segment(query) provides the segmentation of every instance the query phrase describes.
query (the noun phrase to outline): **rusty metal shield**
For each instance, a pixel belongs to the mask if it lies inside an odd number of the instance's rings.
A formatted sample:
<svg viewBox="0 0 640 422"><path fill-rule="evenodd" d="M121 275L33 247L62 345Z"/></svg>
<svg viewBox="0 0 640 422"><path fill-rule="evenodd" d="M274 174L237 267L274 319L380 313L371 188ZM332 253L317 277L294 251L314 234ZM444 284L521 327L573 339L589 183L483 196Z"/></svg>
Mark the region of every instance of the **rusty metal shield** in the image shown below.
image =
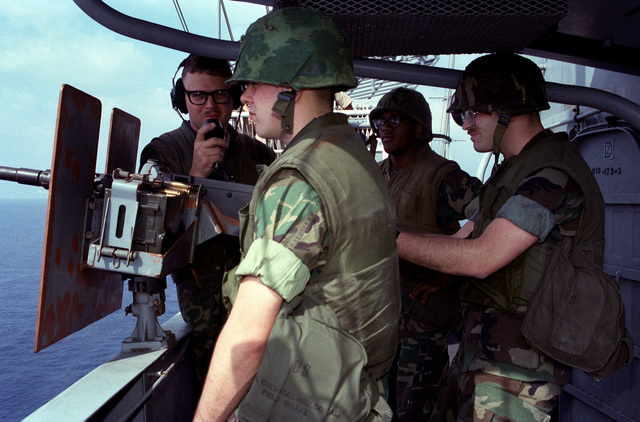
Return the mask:
<svg viewBox="0 0 640 422"><path fill-rule="evenodd" d="M49 192L37 326L34 350L37 352L67 336L121 308L122 304L123 284L122 276L118 274L82 268L83 240L87 235L85 217L88 201L93 192L101 113L101 104L99 100L68 85L61 88L49 187ZM126 166L132 171L135 164L139 126L131 128L128 116L121 127L117 114L111 130L127 146L122 148L124 163L113 161L113 165ZM131 139L129 133L135 133L135 144ZM132 157L125 153L134 147Z"/></svg>

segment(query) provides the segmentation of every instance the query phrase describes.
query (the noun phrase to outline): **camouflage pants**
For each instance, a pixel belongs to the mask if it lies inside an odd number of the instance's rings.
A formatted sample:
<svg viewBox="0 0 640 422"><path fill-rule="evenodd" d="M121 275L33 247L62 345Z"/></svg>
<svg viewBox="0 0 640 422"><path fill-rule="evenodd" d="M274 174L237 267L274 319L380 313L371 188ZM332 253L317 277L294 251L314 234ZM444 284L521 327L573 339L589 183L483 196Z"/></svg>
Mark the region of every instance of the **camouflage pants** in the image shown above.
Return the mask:
<svg viewBox="0 0 640 422"><path fill-rule="evenodd" d="M196 379L202 386L206 378L215 343L223 322L221 312L221 303L220 280L211 279L197 285L190 281L182 281L176 284L179 305L183 318L191 328L191 334L188 349L195 364Z"/></svg>
<svg viewBox="0 0 640 422"><path fill-rule="evenodd" d="M425 421L433 410L449 365L447 334L449 330L456 331L461 320L459 299L457 293L442 289L431 293L425 302L411 298L411 293L416 283L401 283L402 314L399 329L400 344L396 355L395 376L395 412L399 421Z"/></svg>
<svg viewBox="0 0 640 422"><path fill-rule="evenodd" d="M445 383L444 389L440 395L430 422L479 421L512 421L517 422L550 421L550 415L557 402L562 389L560 385L552 382L542 381L523 381L500 376L479 371L472 371L460 373L458 364L461 350L449 369Z"/></svg>
<svg viewBox="0 0 640 422"><path fill-rule="evenodd" d="M433 410L445 376L449 362L447 338L447 330L437 330L418 334L401 340L397 358L396 399L396 411L399 421L422 421L427 419Z"/></svg>
<svg viewBox="0 0 640 422"><path fill-rule="evenodd" d="M179 306L184 320L191 328L188 350L195 364L195 376L201 386L204 384L216 340L221 329L226 319L227 313L222 304L221 287L225 270L233 268L239 260L239 247L237 238L220 235L201 244L196 248L193 264L177 271L170 275L176 284Z"/></svg>

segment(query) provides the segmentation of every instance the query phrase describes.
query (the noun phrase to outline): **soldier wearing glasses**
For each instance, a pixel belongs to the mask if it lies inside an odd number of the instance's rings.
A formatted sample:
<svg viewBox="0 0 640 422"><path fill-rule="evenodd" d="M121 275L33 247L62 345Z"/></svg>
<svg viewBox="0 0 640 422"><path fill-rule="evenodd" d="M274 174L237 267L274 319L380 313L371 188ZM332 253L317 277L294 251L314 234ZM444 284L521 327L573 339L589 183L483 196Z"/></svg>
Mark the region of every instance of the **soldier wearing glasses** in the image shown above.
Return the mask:
<svg viewBox="0 0 640 422"><path fill-rule="evenodd" d="M495 53L476 58L466 67L459 80L449 112L469 135L477 152L494 152L496 164L493 173L480 190L477 210L459 232L451 236L418 236L402 232L397 239L398 252L402 258L423 266L464 277L459 292L463 307L463 330L461 343L446 380L446 386L439 398L431 421L467 421L486 420L549 421L563 389L571 375L571 368L533 349L521 334L521 329L532 295L551 261L555 245L567 242L598 263L602 263L604 231L603 199L590 168L565 133L553 133L542 125L540 112L549 108L543 75L537 64L519 54Z"/></svg>
<svg viewBox="0 0 640 422"><path fill-rule="evenodd" d="M413 89L397 88L382 97L377 106L370 114L370 121L389 157L379 164L387 181L396 207L398 230L419 233L453 234L460 228L459 220L465 219L465 210L480 188L482 182L463 171L455 162L445 159L432 150L429 143L433 139L430 107L422 95ZM402 311L397 358L395 387L396 411L399 421L425 420L431 414L449 363L447 331L456 332L460 321L460 306L455 283L443 289L438 288L448 282L446 276L400 259L400 271L402 294Z"/></svg>
<svg viewBox="0 0 640 422"><path fill-rule="evenodd" d="M175 174L214 178L222 178L213 172L217 164L223 164L227 174L225 178L246 184L254 184L258 177L256 164L270 164L275 158L274 152L264 144L250 137L238 133L228 124L234 107L241 106L239 99L241 92L225 82L232 75L227 61L191 55L182 64L182 77L175 82L172 91L172 102L175 109L183 114L188 114L189 119L184 121L179 128L153 139L143 150L141 156L141 166L149 159L158 159L161 169ZM204 135L216 128L216 123L203 124L207 119L217 119L225 130L224 138L213 137L206 140Z"/></svg>
<svg viewBox="0 0 640 422"><path fill-rule="evenodd" d="M188 114L188 120L184 119L180 127L153 139L141 152L141 166L149 159L157 160L162 171L183 175L227 180L254 185L258 178L257 164L269 165L276 158L273 150L264 144L246 135L237 133L229 123L233 109L240 106L240 90L225 83L232 76L228 61L190 55L180 65L183 69L181 78L174 82L172 93L172 106L182 114ZM224 271L234 267L239 262L239 246L236 238L218 236L198 246L193 264L171 275L176 285L182 316L192 329L190 351L196 363L196 376L201 385L204 381L214 344L223 322L223 317L220 288ZM211 137L206 139L205 135L217 127L215 123L204 124L207 119L217 119L224 129L224 137Z"/></svg>

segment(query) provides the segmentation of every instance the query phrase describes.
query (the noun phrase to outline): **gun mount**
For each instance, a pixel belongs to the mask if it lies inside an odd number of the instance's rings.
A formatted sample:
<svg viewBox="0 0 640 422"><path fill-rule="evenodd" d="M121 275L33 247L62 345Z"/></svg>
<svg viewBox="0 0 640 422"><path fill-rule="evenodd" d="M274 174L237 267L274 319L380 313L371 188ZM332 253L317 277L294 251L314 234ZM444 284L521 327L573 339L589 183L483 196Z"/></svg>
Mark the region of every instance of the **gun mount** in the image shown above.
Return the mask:
<svg viewBox="0 0 640 422"><path fill-rule="evenodd" d="M158 349L173 342L172 334L162 330L155 317L164 314L164 293L167 275L192 263L197 245L220 234L238 236L239 224L236 218L238 210L249 202L254 187L235 183L162 173L155 161L146 162L139 174L135 172L140 120L117 109L113 111L105 173L97 173L95 169L100 113L100 101L67 85L62 85L57 130L51 170L36 170L24 168L0 167L0 179L49 189L49 193L35 352L121 308L124 280L128 282L134 301L126 310L138 318L133 334L122 343L123 351Z"/></svg>

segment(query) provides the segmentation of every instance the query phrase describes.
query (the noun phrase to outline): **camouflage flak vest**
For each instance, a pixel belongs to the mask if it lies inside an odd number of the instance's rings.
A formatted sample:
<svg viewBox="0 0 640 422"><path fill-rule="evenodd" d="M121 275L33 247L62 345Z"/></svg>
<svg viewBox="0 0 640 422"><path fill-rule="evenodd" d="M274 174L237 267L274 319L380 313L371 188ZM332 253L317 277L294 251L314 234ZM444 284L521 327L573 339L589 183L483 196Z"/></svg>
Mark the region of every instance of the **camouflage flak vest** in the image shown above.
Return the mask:
<svg viewBox="0 0 640 422"><path fill-rule="evenodd" d="M507 200L513 195L524 178L536 170L546 167L557 168L567 173L580 187L583 194L584 202L581 238L574 240L574 245L594 260L598 265L602 265L604 249L604 200L592 172L576 148L568 139L566 133L554 134L550 134L526 146L521 153L504 161L481 189L479 196L480 204L479 214L476 219L472 238L478 238L495 218L497 213ZM551 240L548 236L545 241L534 245L505 267L483 280L471 279L463 284L460 291L463 302L496 308L505 312L512 313L521 305L527 305L539 281L545 273L550 257Z"/></svg>

